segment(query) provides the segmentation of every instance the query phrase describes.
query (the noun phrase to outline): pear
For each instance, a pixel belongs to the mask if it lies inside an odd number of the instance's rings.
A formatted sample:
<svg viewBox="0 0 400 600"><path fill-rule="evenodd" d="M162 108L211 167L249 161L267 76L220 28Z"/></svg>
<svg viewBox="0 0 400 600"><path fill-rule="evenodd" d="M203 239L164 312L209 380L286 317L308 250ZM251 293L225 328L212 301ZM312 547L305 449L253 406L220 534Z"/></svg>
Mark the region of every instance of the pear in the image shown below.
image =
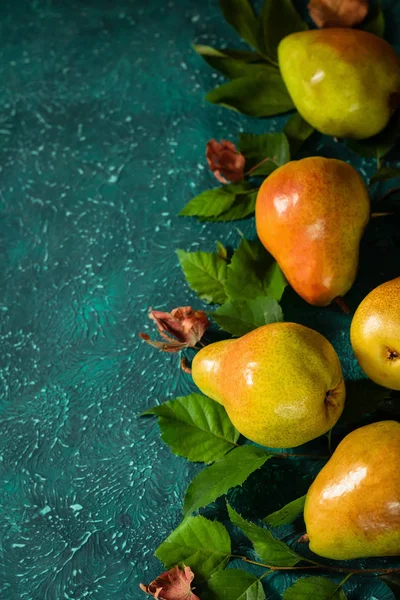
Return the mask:
<svg viewBox="0 0 400 600"><path fill-rule="evenodd" d="M297 161L292 161L275 170L263 183L258 193L256 203L256 225L258 236L265 247L276 259L290 284L301 297L311 304L326 307L336 298L345 294L353 284L357 273L360 241L370 216L370 203L367 189L361 177L352 166L340 160L317 157L310 157Z"/></svg>
<svg viewBox="0 0 400 600"><path fill-rule="evenodd" d="M400 276L377 287L365 297L355 312L351 326L350 334L352 347L358 362L363 370L374 382L390 389L400 390Z"/></svg>
<svg viewBox="0 0 400 600"><path fill-rule="evenodd" d="M304 515L311 550L317 554L326 558L341 560L374 556L400 556L400 423L393 421L384 421L362 427L352 432L343 439L326 465L319 473L308 491L305 504Z"/></svg>
<svg viewBox="0 0 400 600"><path fill-rule="evenodd" d="M386 125L399 102L400 80L400 60L392 47L384 40L370 33L348 28L330 28L293 33L282 40L278 49L279 64L282 76L295 106L304 119L319 131L328 135L347 138L362 139L370 137L380 132Z"/></svg>
<svg viewBox="0 0 400 600"><path fill-rule="evenodd" d="M224 406L230 419L240 433L252 441L268 447L295 447L324 434L333 427L342 413L345 397L345 389L340 362L332 345L318 332L298 324L286 322L270 324L260 327L238 339L221 341L208 345L199 351L192 362L192 374L194 381L203 393Z"/></svg>

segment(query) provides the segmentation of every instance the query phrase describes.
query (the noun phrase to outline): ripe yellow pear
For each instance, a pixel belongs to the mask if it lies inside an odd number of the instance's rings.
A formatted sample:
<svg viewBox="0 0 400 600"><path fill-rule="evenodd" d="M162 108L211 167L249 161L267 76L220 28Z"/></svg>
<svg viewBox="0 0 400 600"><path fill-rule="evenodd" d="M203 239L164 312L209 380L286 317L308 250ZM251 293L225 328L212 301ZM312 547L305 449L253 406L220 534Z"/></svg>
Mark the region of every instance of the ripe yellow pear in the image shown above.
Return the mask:
<svg viewBox="0 0 400 600"><path fill-rule="evenodd" d="M380 132L386 125L399 102L400 80L400 61L394 49L384 40L368 32L349 28L330 28L293 33L284 38L277 49L281 73L293 101L302 117L319 131L332 136L361 139L370 137Z"/></svg>
<svg viewBox="0 0 400 600"><path fill-rule="evenodd" d="M249 439L264 446L289 448L303 444L325 433L333 427L342 413L345 397L345 387L340 363L334 348L321 334L304 326L292 323L273 323L259 328L238 339L217 342L201 349L192 362L192 374L194 381L203 393L224 406L230 419L240 433Z"/></svg>
<svg viewBox="0 0 400 600"><path fill-rule="evenodd" d="M390 389L400 390L400 277L379 286L366 296L357 309L352 320L350 335L354 353L362 369L374 382Z"/></svg>
<svg viewBox="0 0 400 600"><path fill-rule="evenodd" d="M311 550L321 556L332 559L343 560L373 556L396 556L400 554L400 423L393 421L385 421L360 428L347 435L339 445L331 458L315 479L307 494L304 515Z"/></svg>

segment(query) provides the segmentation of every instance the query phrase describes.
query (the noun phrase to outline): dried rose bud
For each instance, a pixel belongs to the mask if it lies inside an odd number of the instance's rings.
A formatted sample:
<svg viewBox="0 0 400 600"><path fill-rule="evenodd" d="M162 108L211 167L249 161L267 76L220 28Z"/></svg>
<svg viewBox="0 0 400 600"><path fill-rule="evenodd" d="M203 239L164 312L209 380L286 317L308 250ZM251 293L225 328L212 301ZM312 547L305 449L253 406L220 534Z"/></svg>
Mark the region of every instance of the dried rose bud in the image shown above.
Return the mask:
<svg viewBox="0 0 400 600"><path fill-rule="evenodd" d="M229 141L223 140L220 143L213 139L206 144L206 158L211 170L219 181L225 184L229 182L236 182L242 180L244 176L245 158L236 148L234 144Z"/></svg>
<svg viewBox="0 0 400 600"><path fill-rule="evenodd" d="M194 311L190 306L173 309L170 313L152 310L149 313L149 318L154 321L161 336L166 341L152 341L148 335L143 333L139 334L142 339L155 347L167 352L178 352L184 348L196 346L197 342L201 339L210 323L204 311Z"/></svg>
<svg viewBox="0 0 400 600"><path fill-rule="evenodd" d="M368 12L368 0L311 0L308 7L311 18L318 27L351 27L358 24L364 20Z"/></svg>
<svg viewBox="0 0 400 600"><path fill-rule="evenodd" d="M175 567L168 571L163 573L148 585L140 584L140 589L159 600L201 600L192 592L191 583L193 581L194 575L190 567L186 566L182 569Z"/></svg>

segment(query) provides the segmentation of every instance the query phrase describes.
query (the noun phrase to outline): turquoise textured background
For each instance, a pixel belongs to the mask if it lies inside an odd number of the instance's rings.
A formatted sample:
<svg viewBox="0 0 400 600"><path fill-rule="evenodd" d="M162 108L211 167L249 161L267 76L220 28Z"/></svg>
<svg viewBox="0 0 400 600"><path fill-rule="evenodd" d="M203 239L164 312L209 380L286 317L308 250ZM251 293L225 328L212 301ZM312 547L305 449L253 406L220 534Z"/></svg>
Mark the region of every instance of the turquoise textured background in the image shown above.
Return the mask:
<svg viewBox="0 0 400 600"><path fill-rule="evenodd" d="M205 143L211 138L236 140L238 132L280 131L285 119L256 120L204 103L204 92L223 80L192 52L190 42L239 46L238 37L221 18L216 0L31 0L4 0L0 5L0 250L1 254L0 287L0 600L135 600L143 597L137 583L151 581L162 569L152 552L180 521L183 492L199 467L173 455L160 439L155 419L138 419L139 412L193 388L190 378L179 370L179 357L157 353L138 338L138 331L148 331L147 307L169 310L185 304L203 307L186 286L174 250L211 250L218 239L233 249L239 242L238 228L251 238L255 234L253 220L215 225L176 217L178 211L192 196L216 184L204 161ZM319 464L272 461L231 497L245 513L263 516L305 491ZM364 241L360 277L347 299L352 307L376 284L399 274L400 229L394 219L382 219L372 224ZM348 330L350 319L334 308L313 310L288 289L282 302L287 319L310 324L330 338L340 354L346 376L356 378L360 374L349 349ZM316 137L304 147L303 154L319 154L351 160L365 176L375 171L373 161L362 161L340 144ZM349 586L349 599L385 598L374 589L374 582L357 580ZM397 3L385 1L389 40L400 39L400 10ZM276 598L292 578L284 574L269 581L268 598ZM211 516L222 514L218 502L205 512ZM295 539L293 530L281 533L286 540Z"/></svg>

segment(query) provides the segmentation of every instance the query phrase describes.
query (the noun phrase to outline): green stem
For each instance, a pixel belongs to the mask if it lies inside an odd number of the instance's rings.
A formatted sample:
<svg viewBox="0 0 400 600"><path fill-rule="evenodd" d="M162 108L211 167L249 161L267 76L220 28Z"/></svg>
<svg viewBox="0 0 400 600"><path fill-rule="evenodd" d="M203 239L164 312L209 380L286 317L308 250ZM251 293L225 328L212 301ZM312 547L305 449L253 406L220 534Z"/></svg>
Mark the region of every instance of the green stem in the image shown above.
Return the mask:
<svg viewBox="0 0 400 600"><path fill-rule="evenodd" d="M318 460L329 460L330 456L317 455L309 454L284 453L274 452L270 452L268 449L268 454L270 454L273 456L285 458L308 458Z"/></svg>
<svg viewBox="0 0 400 600"><path fill-rule="evenodd" d="M343 586L353 575L353 573L348 573L344 578L338 585L336 588L329 597L330 598L332 598Z"/></svg>
<svg viewBox="0 0 400 600"><path fill-rule="evenodd" d="M396 568L354 569L342 567L338 567L317 563L313 561L308 561L313 564L305 566L274 566L251 560L243 556L237 555L231 555L231 558L241 559L245 562L268 569L271 571L279 571L312 570L318 569L341 573L345 573L349 575L346 577L340 585L343 585L349 577L355 574L373 573L376 574L388 574L400 572L400 567ZM301 560L309 560L303 558Z"/></svg>
<svg viewBox="0 0 400 600"><path fill-rule="evenodd" d="M265 163L269 161L273 163L276 167L277 165L270 157L266 157L246 172L245 175L249 175L259 167Z"/></svg>
<svg viewBox="0 0 400 600"><path fill-rule="evenodd" d="M264 572L258 579L258 581L260 581L265 577L273 573L273 571L272 570L268 570Z"/></svg>

